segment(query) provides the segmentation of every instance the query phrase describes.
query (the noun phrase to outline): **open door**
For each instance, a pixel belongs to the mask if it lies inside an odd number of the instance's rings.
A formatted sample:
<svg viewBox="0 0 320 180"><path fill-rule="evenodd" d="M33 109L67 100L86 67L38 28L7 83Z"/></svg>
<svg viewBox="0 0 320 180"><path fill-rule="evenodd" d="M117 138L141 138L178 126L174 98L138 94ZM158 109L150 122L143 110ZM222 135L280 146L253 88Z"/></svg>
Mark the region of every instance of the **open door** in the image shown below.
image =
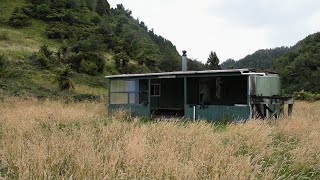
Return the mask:
<svg viewBox="0 0 320 180"><path fill-rule="evenodd" d="M167 117L178 116L184 116L184 79L182 78L171 78L169 79L155 79L151 80L150 95L151 103L150 101L151 107L151 112L153 116L163 116Z"/></svg>

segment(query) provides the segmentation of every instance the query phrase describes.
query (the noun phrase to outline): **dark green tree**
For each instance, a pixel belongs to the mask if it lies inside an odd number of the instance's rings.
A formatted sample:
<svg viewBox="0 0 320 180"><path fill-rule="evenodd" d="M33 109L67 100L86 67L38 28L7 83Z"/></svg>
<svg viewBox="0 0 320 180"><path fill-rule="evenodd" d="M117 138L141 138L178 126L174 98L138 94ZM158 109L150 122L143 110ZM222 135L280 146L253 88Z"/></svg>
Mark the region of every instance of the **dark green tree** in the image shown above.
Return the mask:
<svg viewBox="0 0 320 180"><path fill-rule="evenodd" d="M212 70L216 70L221 69L219 65L219 58L217 56L216 52L212 52L211 50L211 53L210 53L206 64L209 69Z"/></svg>
<svg viewBox="0 0 320 180"><path fill-rule="evenodd" d="M205 70L207 69L206 65L199 61L195 59L188 59L188 64L187 62L188 68L188 70L191 71L200 71Z"/></svg>
<svg viewBox="0 0 320 180"><path fill-rule="evenodd" d="M31 18L26 14L24 9L22 8L17 7L14 11L9 19L9 25L11 25L11 26L19 28L24 27L31 26L32 24Z"/></svg>
<svg viewBox="0 0 320 180"><path fill-rule="evenodd" d="M57 80L58 82L59 87L61 91L71 91L69 90L74 89L74 87L73 83L71 79L72 74L72 70L71 70L70 66L66 66L61 72L58 76Z"/></svg>
<svg viewBox="0 0 320 180"><path fill-rule="evenodd" d="M110 6L108 2L105 0L97 0L96 11L100 16L102 16L108 13L109 13Z"/></svg>

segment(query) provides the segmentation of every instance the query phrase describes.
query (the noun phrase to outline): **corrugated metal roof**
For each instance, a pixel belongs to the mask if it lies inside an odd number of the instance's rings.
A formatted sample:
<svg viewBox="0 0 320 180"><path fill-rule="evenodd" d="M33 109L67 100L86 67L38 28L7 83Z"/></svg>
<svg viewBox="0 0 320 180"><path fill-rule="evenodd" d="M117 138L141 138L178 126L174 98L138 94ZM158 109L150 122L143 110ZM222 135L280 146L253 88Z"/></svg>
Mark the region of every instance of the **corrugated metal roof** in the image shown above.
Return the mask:
<svg viewBox="0 0 320 180"><path fill-rule="evenodd" d="M179 75L185 75L202 74L207 74L224 73L235 73L252 72L256 72L249 69L232 69L230 70L214 70L196 71L184 71L186 72L180 71L171 72L155 73L137 74L126 74L118 75L106 76L106 78L122 78L139 77L143 77L158 76L162 76Z"/></svg>

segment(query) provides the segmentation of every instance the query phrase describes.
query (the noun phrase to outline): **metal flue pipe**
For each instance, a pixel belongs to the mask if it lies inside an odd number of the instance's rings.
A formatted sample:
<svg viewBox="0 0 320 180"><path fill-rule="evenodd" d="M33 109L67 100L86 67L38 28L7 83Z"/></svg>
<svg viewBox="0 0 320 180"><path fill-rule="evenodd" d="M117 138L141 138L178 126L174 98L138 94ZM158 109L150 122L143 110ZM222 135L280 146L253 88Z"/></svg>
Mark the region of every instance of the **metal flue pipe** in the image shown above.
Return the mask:
<svg viewBox="0 0 320 180"><path fill-rule="evenodd" d="M187 51L185 50L181 52L183 53L182 56L182 71L185 72L187 71L187 53L186 55Z"/></svg>

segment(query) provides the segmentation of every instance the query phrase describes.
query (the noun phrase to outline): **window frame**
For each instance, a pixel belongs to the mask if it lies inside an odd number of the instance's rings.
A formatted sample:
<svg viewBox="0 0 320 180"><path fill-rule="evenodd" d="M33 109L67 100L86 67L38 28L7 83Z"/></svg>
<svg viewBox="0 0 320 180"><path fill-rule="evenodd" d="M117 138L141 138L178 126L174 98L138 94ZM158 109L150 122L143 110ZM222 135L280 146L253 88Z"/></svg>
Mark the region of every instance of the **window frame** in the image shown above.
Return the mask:
<svg viewBox="0 0 320 180"><path fill-rule="evenodd" d="M150 92L151 97L160 97L161 95L161 84L159 83L154 83L152 84L151 85L151 90L150 88L151 94ZM160 93L156 94L156 88L154 87L158 87L158 92Z"/></svg>
<svg viewBox="0 0 320 180"><path fill-rule="evenodd" d="M109 104L112 105L128 105L139 104L139 84L136 82L139 80L135 79L128 79L126 80L111 80L110 85L111 86L109 89L110 93L109 91ZM119 94L123 94L128 98L123 98L127 100L126 101L125 103L118 103L112 102L112 98L111 98L113 94L121 95ZM117 90L118 88L116 87L112 87L112 81L124 81L126 84L126 90ZM133 90L132 92L132 87L128 86L134 84ZM134 93L134 98L129 97L132 95L133 95ZM130 101L134 99L134 102ZM132 83L133 82L135 83Z"/></svg>

